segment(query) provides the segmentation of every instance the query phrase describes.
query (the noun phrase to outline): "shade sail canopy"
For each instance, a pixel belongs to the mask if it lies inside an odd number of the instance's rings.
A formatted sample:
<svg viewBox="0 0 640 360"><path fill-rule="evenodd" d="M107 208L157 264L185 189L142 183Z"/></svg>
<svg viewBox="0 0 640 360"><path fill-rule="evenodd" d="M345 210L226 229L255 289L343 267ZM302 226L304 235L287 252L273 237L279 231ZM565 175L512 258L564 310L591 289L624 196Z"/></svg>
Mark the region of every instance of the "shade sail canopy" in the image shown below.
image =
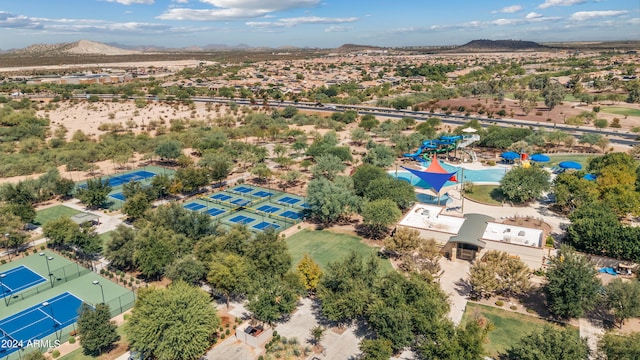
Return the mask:
<svg viewBox="0 0 640 360"><path fill-rule="evenodd" d="M519 158L520 156L518 153L514 152L505 152L501 154L501 156L502 158L508 160L514 160Z"/></svg>
<svg viewBox="0 0 640 360"><path fill-rule="evenodd" d="M475 133L478 131L474 128L468 127L463 129L462 128L462 132L467 133Z"/></svg>
<svg viewBox="0 0 640 360"><path fill-rule="evenodd" d="M573 169L578 170L582 169L582 165L580 163L573 161L563 161L558 164L559 167L565 169Z"/></svg>
<svg viewBox="0 0 640 360"><path fill-rule="evenodd" d="M417 176L422 180L431 186L435 191L439 193L445 183L451 179L455 176L456 172L452 172L450 173L444 169L436 157L434 156L430 164L426 170L422 171L405 167L402 168Z"/></svg>
<svg viewBox="0 0 640 360"><path fill-rule="evenodd" d="M549 156L542 154L535 154L530 157L531 162L532 161L537 162L549 162L550 160Z"/></svg>

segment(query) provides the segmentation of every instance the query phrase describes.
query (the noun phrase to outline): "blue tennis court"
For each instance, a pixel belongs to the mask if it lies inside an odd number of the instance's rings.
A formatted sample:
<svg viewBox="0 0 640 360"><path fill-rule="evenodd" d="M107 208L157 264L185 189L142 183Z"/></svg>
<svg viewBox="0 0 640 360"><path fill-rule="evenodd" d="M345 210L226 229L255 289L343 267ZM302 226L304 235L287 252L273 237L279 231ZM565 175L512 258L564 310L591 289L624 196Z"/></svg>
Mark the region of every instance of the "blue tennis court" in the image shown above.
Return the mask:
<svg viewBox="0 0 640 360"><path fill-rule="evenodd" d="M261 190L251 195L262 198L267 197L272 195L272 193L271 192L263 191Z"/></svg>
<svg viewBox="0 0 640 360"><path fill-rule="evenodd" d="M148 171L141 170L130 173L121 175L114 176L108 179L111 186L114 187L133 181L138 181L147 179L156 176L156 174ZM103 181L107 181L104 178Z"/></svg>
<svg viewBox="0 0 640 360"><path fill-rule="evenodd" d="M267 213L274 213L281 210L281 208L269 205L264 205L259 207L255 210L261 211Z"/></svg>
<svg viewBox="0 0 640 360"><path fill-rule="evenodd" d="M206 207L207 206L197 203L193 202L195 203L190 203L183 206L185 208L192 211L197 211L202 209Z"/></svg>
<svg viewBox="0 0 640 360"><path fill-rule="evenodd" d="M232 196L221 193L218 193L209 197L212 199L223 201L226 201L232 198Z"/></svg>
<svg viewBox="0 0 640 360"><path fill-rule="evenodd" d="M278 224L265 222L261 222L253 226L253 228L259 230L263 230L268 228L272 228L276 230L281 227Z"/></svg>
<svg viewBox="0 0 640 360"><path fill-rule="evenodd" d="M24 265L19 266L11 269L0 274L0 278L2 283L0 291L2 292L0 298L4 298L5 296L9 296L38 284L46 281L47 280Z"/></svg>
<svg viewBox="0 0 640 360"><path fill-rule="evenodd" d="M110 194L109 196L116 199L121 201L125 201L126 199L126 198L122 192L120 192L118 193Z"/></svg>
<svg viewBox="0 0 640 360"><path fill-rule="evenodd" d="M220 209L216 208L212 208L208 210L207 209L207 214L208 214L213 217L214 217L221 214L225 213L227 211Z"/></svg>
<svg viewBox="0 0 640 360"><path fill-rule="evenodd" d="M249 187L241 186L239 186L231 190L236 191L244 194L252 192L255 189L253 189Z"/></svg>
<svg viewBox="0 0 640 360"><path fill-rule="evenodd" d="M241 199L243 198L239 198L232 201L230 202L233 204L240 206L245 206L251 203L251 200Z"/></svg>
<svg viewBox="0 0 640 360"><path fill-rule="evenodd" d="M243 224L247 224L252 222L256 220L256 219L247 216L241 215L239 215L229 219L230 222Z"/></svg>
<svg viewBox="0 0 640 360"><path fill-rule="evenodd" d="M296 220L302 218L302 214L300 213L288 210L280 214L280 216L291 219Z"/></svg>
<svg viewBox="0 0 640 360"><path fill-rule="evenodd" d="M11 346L22 344L25 346L35 340L39 340L76 322L79 315L78 311L83 301L69 292L65 292L40 304L31 307L4 319L0 320L0 356L5 356L20 349L20 346Z"/></svg>
<svg viewBox="0 0 640 360"><path fill-rule="evenodd" d="M301 201L300 199L295 198L287 196L284 197L278 200L279 202L292 205L297 203Z"/></svg>

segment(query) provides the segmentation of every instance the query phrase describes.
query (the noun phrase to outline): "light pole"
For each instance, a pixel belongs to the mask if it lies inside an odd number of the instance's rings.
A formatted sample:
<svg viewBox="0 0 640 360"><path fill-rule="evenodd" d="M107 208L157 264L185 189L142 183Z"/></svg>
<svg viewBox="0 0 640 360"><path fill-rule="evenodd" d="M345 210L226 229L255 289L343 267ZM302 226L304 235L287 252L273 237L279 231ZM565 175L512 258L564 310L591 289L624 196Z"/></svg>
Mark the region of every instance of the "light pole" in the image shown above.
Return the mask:
<svg viewBox="0 0 640 360"><path fill-rule="evenodd" d="M5 288L3 280L6 275L6 273L2 273L4 274L0 274L0 287L2 290L2 295L6 306L8 307L8 301L5 295ZM10 292L9 293L10 295Z"/></svg>
<svg viewBox="0 0 640 360"><path fill-rule="evenodd" d="M42 307L47 308L48 306L50 314L50 315L53 321L53 326L55 334L56 332L56 337L59 339L57 331L57 329L59 326L58 322L55 319L54 312L53 314L53 309L51 305L48 301L46 301L42 303Z"/></svg>
<svg viewBox="0 0 640 360"><path fill-rule="evenodd" d="M49 262L55 258L48 256L43 252L41 252L40 251L39 256L44 256L46 260L48 275L50 279L50 283L52 288L54 287L53 279L53 275L51 272Z"/></svg>
<svg viewBox="0 0 640 360"><path fill-rule="evenodd" d="M8 243L10 235L9 233L5 233L4 235L5 239L5 247L7 256L9 256L9 252ZM10 260L10 257L9 258Z"/></svg>
<svg viewBox="0 0 640 360"><path fill-rule="evenodd" d="M98 280L95 280L91 282L93 283L91 284L99 286L101 290L102 300L102 304L105 304L105 299L104 294L103 287Z"/></svg>

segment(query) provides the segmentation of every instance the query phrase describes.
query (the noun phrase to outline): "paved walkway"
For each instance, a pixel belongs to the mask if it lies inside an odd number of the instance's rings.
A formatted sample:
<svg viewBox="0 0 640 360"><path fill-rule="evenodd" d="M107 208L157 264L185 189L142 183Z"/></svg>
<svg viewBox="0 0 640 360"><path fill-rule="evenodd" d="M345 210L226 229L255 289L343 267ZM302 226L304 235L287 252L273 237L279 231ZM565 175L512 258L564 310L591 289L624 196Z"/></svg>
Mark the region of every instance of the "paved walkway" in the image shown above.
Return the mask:
<svg viewBox="0 0 640 360"><path fill-rule="evenodd" d="M580 318L579 321L579 330L581 338L586 338L588 344L591 351L590 359L598 359L598 343L602 335L604 335L604 330L602 321L597 319L590 319Z"/></svg>
<svg viewBox="0 0 640 360"><path fill-rule="evenodd" d="M460 324L463 315L466 308L467 300L470 290L466 283L471 265L468 261L462 260L451 261L441 257L440 265L443 272L438 281L444 292L449 296L450 304L450 310L449 317L456 325Z"/></svg>

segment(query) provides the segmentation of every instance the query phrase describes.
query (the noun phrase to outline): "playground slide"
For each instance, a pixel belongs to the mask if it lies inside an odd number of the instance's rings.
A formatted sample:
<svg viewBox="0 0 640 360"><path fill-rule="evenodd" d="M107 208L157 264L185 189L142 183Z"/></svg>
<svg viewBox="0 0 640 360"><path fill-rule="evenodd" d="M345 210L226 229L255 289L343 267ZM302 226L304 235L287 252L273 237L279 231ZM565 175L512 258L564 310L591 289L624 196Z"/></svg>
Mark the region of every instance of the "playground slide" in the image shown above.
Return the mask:
<svg viewBox="0 0 640 360"><path fill-rule="evenodd" d="M470 145L475 142L479 141L480 140L480 136L476 134L475 134L465 138L464 137L463 141L458 144L458 148L464 148Z"/></svg>

